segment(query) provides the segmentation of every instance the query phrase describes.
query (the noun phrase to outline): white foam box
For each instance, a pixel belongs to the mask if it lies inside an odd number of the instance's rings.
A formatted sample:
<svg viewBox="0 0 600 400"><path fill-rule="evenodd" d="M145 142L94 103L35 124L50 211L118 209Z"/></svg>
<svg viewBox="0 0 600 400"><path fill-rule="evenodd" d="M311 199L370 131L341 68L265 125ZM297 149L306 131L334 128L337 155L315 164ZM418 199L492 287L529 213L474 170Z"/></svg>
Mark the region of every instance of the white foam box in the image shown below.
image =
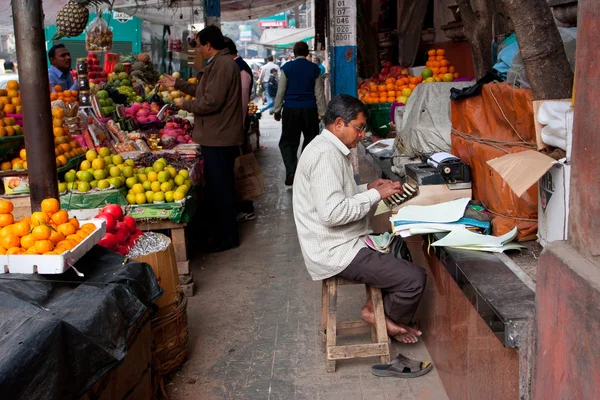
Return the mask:
<svg viewBox="0 0 600 400"><path fill-rule="evenodd" d="M19 273L30 274L34 273L45 274L60 274L66 271L76 262L86 254L93 246L99 242L106 232L105 220L95 219L90 220L82 220L79 224L91 223L95 225L96 229L76 246L74 248L59 255L0 255L0 273Z"/></svg>
<svg viewBox="0 0 600 400"><path fill-rule="evenodd" d="M407 70L409 70L409 74L413 76L420 76L422 72L426 67L424 66L414 66L416 67L411 67Z"/></svg>
<svg viewBox="0 0 600 400"><path fill-rule="evenodd" d="M538 237L542 246L546 246L549 242L567 240L568 236L569 202L570 182L570 165L560 163L552 166L550 170L540 179L539 184L538 215Z"/></svg>

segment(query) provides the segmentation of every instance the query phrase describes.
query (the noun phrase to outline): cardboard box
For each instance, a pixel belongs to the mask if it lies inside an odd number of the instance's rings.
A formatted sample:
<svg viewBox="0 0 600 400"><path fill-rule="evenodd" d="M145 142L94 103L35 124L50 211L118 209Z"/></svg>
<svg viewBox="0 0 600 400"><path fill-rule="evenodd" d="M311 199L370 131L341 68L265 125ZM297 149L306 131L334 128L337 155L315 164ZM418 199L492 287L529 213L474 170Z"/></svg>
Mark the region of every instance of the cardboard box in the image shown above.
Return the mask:
<svg viewBox="0 0 600 400"><path fill-rule="evenodd" d="M569 201L570 185L570 172L571 166L567 164L557 163L552 166L542 177L539 181L538 224L538 235L540 243L545 247L548 243L559 240L566 240L568 236Z"/></svg>

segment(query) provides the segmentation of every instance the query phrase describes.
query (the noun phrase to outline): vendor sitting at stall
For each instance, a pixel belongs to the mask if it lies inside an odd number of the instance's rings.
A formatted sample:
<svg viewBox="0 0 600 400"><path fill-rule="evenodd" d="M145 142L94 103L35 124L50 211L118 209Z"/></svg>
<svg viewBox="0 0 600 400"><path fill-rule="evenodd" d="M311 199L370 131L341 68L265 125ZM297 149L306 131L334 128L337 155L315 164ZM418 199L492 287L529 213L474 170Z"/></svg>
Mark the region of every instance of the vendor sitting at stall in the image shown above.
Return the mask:
<svg viewBox="0 0 600 400"><path fill-rule="evenodd" d="M400 183L380 179L368 185L356 185L349 155L351 148L356 147L366 127L367 108L358 99L347 95L338 95L330 102L324 117L325 130L306 147L299 160L295 176L293 196L293 212L303 256L309 273L313 280L323 280L334 276L382 289L388 334L405 343L416 343L421 332L409 326L421 298L426 283L426 274L423 269L390 253L385 254L369 249L365 242L366 236L372 232L369 227L368 214L372 207L378 204L380 200L402 192L402 187ZM361 311L361 318L369 324L374 324L373 306L370 299Z"/></svg>

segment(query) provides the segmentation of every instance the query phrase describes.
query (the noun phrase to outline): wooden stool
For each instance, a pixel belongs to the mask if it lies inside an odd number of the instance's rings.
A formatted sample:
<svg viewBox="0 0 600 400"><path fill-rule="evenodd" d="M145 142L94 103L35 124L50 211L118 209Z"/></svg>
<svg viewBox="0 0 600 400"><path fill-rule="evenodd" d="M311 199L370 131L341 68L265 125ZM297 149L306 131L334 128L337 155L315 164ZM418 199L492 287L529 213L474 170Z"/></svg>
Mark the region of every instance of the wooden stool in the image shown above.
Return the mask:
<svg viewBox="0 0 600 400"><path fill-rule="evenodd" d="M380 289L375 288L365 285L367 298L371 297L374 308L375 328L361 320L349 322L337 322L337 294L338 286L360 284L335 277L325 279L322 284L321 337L324 352L326 352L326 366L327 372L336 372L336 360L351 359L367 357L380 356L381 363L385 364L390 363L390 347L386 327L382 296ZM371 339L372 343L364 344L340 346L336 345L337 336L358 334L371 332Z"/></svg>

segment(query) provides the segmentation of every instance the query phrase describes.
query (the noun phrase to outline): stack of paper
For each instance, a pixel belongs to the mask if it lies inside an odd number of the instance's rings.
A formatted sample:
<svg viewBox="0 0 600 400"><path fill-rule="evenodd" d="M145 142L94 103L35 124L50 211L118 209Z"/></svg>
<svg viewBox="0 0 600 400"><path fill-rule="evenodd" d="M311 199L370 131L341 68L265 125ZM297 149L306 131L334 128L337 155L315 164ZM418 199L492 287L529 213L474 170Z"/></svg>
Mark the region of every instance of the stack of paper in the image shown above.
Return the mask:
<svg viewBox="0 0 600 400"><path fill-rule="evenodd" d="M452 247L462 249L495 252L499 253L507 250L520 249L526 247L516 243L509 243L518 235L516 226L512 231L502 236L498 237L480 234L464 229L453 230L443 238L433 243L432 246Z"/></svg>
<svg viewBox="0 0 600 400"><path fill-rule="evenodd" d="M371 248L382 253L389 253L391 244L394 238L395 237L388 232L380 235L368 235L365 239L365 243Z"/></svg>
<svg viewBox="0 0 600 400"><path fill-rule="evenodd" d="M463 230L472 225L466 223L463 217L470 198L462 198L456 200L429 206L419 206L415 205L407 206L399 210L397 214L390 218L392 224L393 234L405 237L420 234L443 232L449 232L458 229Z"/></svg>

